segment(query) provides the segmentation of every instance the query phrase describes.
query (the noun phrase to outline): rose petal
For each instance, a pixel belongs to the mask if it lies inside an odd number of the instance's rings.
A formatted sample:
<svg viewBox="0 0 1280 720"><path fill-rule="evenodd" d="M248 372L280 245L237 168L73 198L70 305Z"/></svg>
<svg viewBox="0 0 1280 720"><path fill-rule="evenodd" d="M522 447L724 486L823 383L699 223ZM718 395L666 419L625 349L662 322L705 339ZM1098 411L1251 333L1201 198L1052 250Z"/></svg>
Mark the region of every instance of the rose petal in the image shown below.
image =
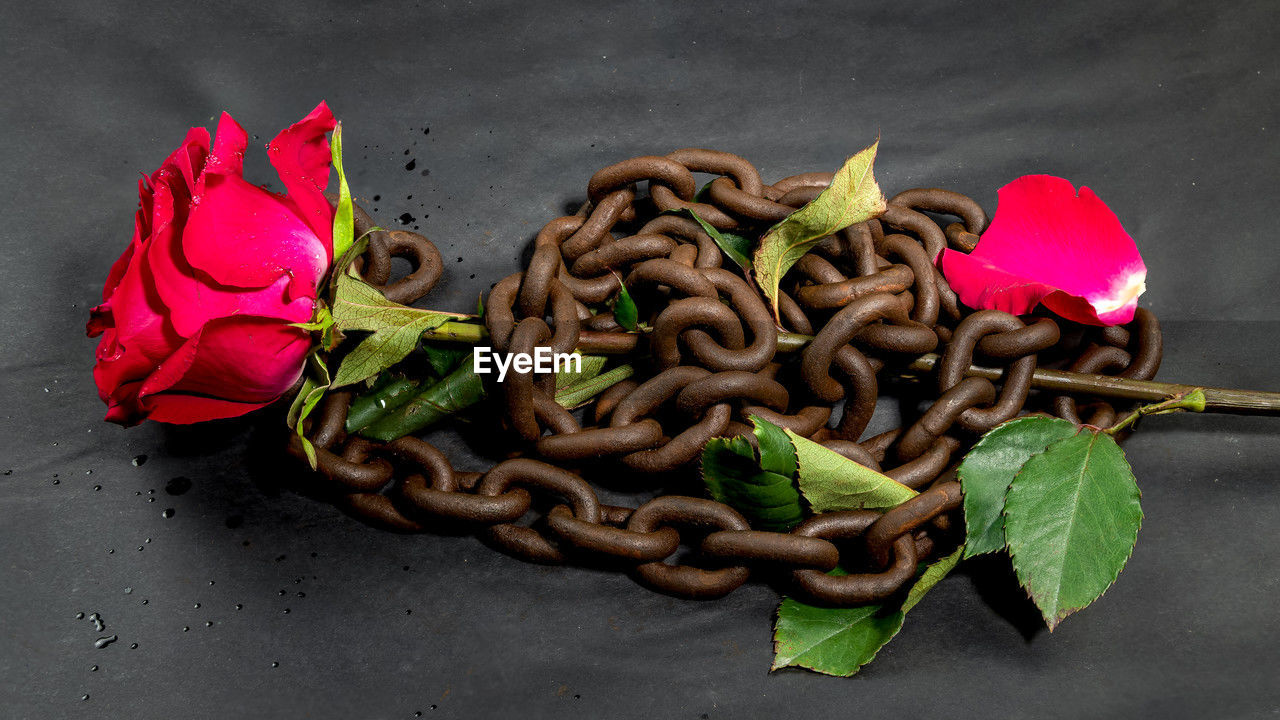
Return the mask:
<svg viewBox="0 0 1280 720"><path fill-rule="evenodd" d="M1021 177L1000 190L996 216L970 256L948 249L938 258L945 276L962 301L971 307L998 309L1017 314L1027 313L1041 302L1064 317L1081 323L1108 325L1131 321L1139 296L1145 288L1146 269L1135 244L1112 211L1086 186L1077 193L1070 181L1046 175Z"/></svg>
<svg viewBox="0 0 1280 720"><path fill-rule="evenodd" d="M288 198L318 238L322 238L327 252L326 267L332 260L332 233L333 211L323 193L328 183L332 159L330 147L325 134L336 126L336 122L326 103L322 101L309 115L279 133L268 145L268 157L288 191Z"/></svg>
<svg viewBox="0 0 1280 720"><path fill-rule="evenodd" d="M174 424L192 424L213 420L237 417L269 405L271 401L247 403L194 395L161 393L147 397L147 419ZM116 422L121 422L113 419L109 413L107 419Z"/></svg>
<svg viewBox="0 0 1280 720"><path fill-rule="evenodd" d="M281 276L288 275L294 280L290 298L312 296L329 263L328 247L296 213L276 196L234 175L209 174L205 177L202 195L196 196L182 236L182 253L191 266L208 273L215 283L242 288L263 288L273 285Z"/></svg>
<svg viewBox="0 0 1280 720"><path fill-rule="evenodd" d="M310 348L310 334L271 318L238 316L213 320L189 339L148 377L139 392L139 397L156 419L179 417L195 417L195 413L184 415L174 408L174 402L156 399L161 394L173 398L180 396L198 396L221 399L237 405L245 412L274 401L297 381ZM162 416L153 415L162 405L167 408ZM195 420L164 420L175 422L191 422ZM223 410L233 409L233 405L224 405ZM214 415L197 419L215 419Z"/></svg>

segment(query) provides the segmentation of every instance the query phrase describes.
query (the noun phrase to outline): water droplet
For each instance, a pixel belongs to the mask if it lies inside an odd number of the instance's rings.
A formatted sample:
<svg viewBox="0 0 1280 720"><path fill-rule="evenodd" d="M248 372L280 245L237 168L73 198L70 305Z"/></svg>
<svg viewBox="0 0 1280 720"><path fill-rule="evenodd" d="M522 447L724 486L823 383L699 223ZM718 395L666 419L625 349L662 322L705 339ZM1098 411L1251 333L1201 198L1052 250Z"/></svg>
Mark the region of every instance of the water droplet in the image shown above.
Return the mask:
<svg viewBox="0 0 1280 720"><path fill-rule="evenodd" d="M131 462L134 467L139 467L146 463L148 456L144 454L141 454L134 457Z"/></svg>
<svg viewBox="0 0 1280 720"><path fill-rule="evenodd" d="M103 649L118 640L118 635L112 635L99 638L94 643L94 647L98 649Z"/></svg>
<svg viewBox="0 0 1280 720"><path fill-rule="evenodd" d="M182 629L183 632L189 632L190 629L189 626L184 626Z"/></svg>
<svg viewBox="0 0 1280 720"><path fill-rule="evenodd" d="M153 503L155 502L155 498L153 497L149 497L147 500L148 503Z"/></svg>
<svg viewBox="0 0 1280 720"><path fill-rule="evenodd" d="M93 488L94 491L101 491L102 487L101 485L95 485Z"/></svg>
<svg viewBox="0 0 1280 720"><path fill-rule="evenodd" d="M93 470L91 469L89 469L85 471L86 476L87 475L91 475L93 474Z"/></svg>
<svg viewBox="0 0 1280 720"><path fill-rule="evenodd" d="M197 603L195 603L193 607L196 609L198 609L202 606L201 605L198 601Z"/></svg>
<svg viewBox="0 0 1280 720"><path fill-rule="evenodd" d="M411 159L405 166L405 171L411 171L415 169L416 165L416 159Z"/></svg>
<svg viewBox="0 0 1280 720"><path fill-rule="evenodd" d="M175 513L175 508L166 508L162 513L162 517L167 519L174 517Z"/></svg>
<svg viewBox="0 0 1280 720"><path fill-rule="evenodd" d="M143 605L148 605L149 603L149 599L143 599L141 603Z"/></svg>
<svg viewBox="0 0 1280 720"><path fill-rule="evenodd" d="M291 612L290 608L284 608L283 610L283 614L288 614Z"/></svg>
<svg viewBox="0 0 1280 720"><path fill-rule="evenodd" d="M139 647L138 643L133 643L130 645L130 649L136 649Z"/></svg>
<svg viewBox="0 0 1280 720"><path fill-rule="evenodd" d="M243 609L243 605L239 603L238 603L234 606L236 611Z"/></svg>
<svg viewBox="0 0 1280 720"><path fill-rule="evenodd" d="M272 662L271 665L272 668L277 668L279 667L279 663L277 662Z"/></svg>
<svg viewBox="0 0 1280 720"><path fill-rule="evenodd" d="M85 701L89 700L89 694L85 694L81 696L81 701Z"/></svg>
<svg viewBox="0 0 1280 720"><path fill-rule="evenodd" d="M90 670L91 672L95 672L99 670L99 666L95 664L91 666Z"/></svg>
<svg viewBox="0 0 1280 720"><path fill-rule="evenodd" d="M87 618L94 623L95 629L99 632L105 631L105 624L98 613L93 613Z"/></svg>
<svg viewBox="0 0 1280 720"><path fill-rule="evenodd" d="M207 627L211 627L215 624L211 621L206 621L205 626Z"/></svg>
<svg viewBox="0 0 1280 720"><path fill-rule="evenodd" d="M80 612L76 614L75 618L78 620L84 619L86 615L82 612Z"/></svg>
<svg viewBox="0 0 1280 720"><path fill-rule="evenodd" d="M215 585L215 581L213 580L209 580L208 583L209 586L213 586Z"/></svg>
<svg viewBox="0 0 1280 720"><path fill-rule="evenodd" d="M129 595L127 594L132 594L134 588L130 587L126 587L124 590L124 594Z"/></svg>

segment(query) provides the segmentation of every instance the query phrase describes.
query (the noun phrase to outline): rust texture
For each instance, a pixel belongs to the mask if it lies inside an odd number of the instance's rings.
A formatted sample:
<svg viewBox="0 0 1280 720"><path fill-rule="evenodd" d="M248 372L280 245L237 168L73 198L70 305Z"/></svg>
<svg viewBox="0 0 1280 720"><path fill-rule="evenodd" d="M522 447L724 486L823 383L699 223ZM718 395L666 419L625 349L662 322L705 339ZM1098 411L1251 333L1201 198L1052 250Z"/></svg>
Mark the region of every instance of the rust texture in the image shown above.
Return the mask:
<svg viewBox="0 0 1280 720"><path fill-rule="evenodd" d="M815 336L801 354L778 354L778 327L757 289L693 219L671 212L689 208L716 228L754 237L814 197L832 179L830 173L808 173L765 184L754 166L736 154L685 148L666 155L638 157L603 168L586 183L587 203L574 215L552 219L538 234L528 267L499 281L487 297L484 322L496 351L529 352L542 345L566 353L586 338L628 349L637 375L605 392L581 413L571 413L554 403L554 376L514 372L488 390L514 456L481 474L458 472L436 447L413 436L383 444L343 434L351 394L332 393L306 431L316 448L320 473L341 505L367 522L400 532L469 530L500 551L540 564L573 562L620 567L655 590L690 598L720 598L756 574L814 602L839 606L879 601L900 591L923 561L953 548L964 535L955 466L980 433L1018 415L1037 411L1098 425L1111 423L1119 411L1104 401L1040 394L1030 384L1036 368L1067 369L1147 381L1156 374L1162 351L1156 318L1143 308L1129 327L1093 328L1045 317L963 309L933 262L944 246L970 252L988 223L984 209L963 194L932 188L907 189L893 197L884 216L827 237L788 274L781 300L782 330ZM702 445L710 438L750 432L750 414L772 421L920 491L920 495L885 513L857 510L814 515L788 533L757 531L736 509L704 498L665 494L631 508L603 504L589 477L627 470L664 487L672 476L695 480ZM362 275L397 302L410 303L426 295L442 274L440 254L421 234L373 232ZM606 307L621 278L635 299L649 333L624 335ZM883 394L899 396L901 427L863 437ZM939 354L934 387L905 383L909 362L930 351ZM390 284L391 256L407 258L413 273ZM998 379L964 376L973 362L1002 370ZM372 219L357 209L357 233L373 227ZM849 575L827 575L838 563ZM302 455L296 436L289 450Z"/></svg>

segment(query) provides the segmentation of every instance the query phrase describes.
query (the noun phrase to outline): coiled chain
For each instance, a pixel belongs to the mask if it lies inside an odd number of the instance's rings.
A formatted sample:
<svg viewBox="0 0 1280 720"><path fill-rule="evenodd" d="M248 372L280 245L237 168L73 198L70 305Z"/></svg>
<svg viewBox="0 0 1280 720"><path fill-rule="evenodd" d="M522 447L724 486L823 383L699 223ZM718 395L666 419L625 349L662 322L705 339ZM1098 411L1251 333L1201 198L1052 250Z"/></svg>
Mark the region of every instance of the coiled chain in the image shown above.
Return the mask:
<svg viewBox="0 0 1280 720"><path fill-rule="evenodd" d="M587 202L576 215L553 219L539 232L526 270L502 278L487 296L484 322L495 350L509 353L570 352L584 340L632 354L638 375L608 388L578 417L555 402L555 374L513 370L492 387L499 418L522 451L483 474L457 471L439 449L413 436L382 444L343 432L352 394L332 393L306 431L337 501L368 522L409 533L458 524L510 555L540 563L611 560L658 591L694 598L719 598L743 584L754 569L789 580L790 589L813 602L841 606L885 600L913 578L918 563L954 545L962 535L956 463L978 435L1037 406L1074 422L1110 425L1117 410L1101 400L1080 404L1070 396L1040 397L1030 386L1038 364L1147 380L1154 376L1161 359L1161 333L1154 315L1141 308L1130 327L1092 328L1045 317L963 309L933 261L944 247L970 252L988 223L983 209L965 195L939 189L911 189L892 197L883 216L826 238L794 267L779 299L783 330L814 336L797 358L778 355L778 328L761 295L694 220L676 210L690 209L715 228L754 237L815 197L832 180L830 173L806 173L765 185L752 164L730 153L688 148L663 156L641 156L601 169L587 183ZM698 497L661 495L633 509L604 504L583 474L621 465L641 474L691 473L707 439L750 432L750 414L776 423L921 492L885 514L863 510L821 513L785 533L759 531L731 506ZM424 236L404 231L374 233L360 272L395 302L411 303L428 293L444 270L439 253ZM938 351L935 398L904 426L865 439L883 384L894 384L913 358ZM617 294L621 277L635 300L649 333L625 333L605 306ZM976 361L1005 369L1000 384L964 373ZM415 270L391 284L391 256L407 257ZM373 227L371 219L357 208L357 233ZM716 176L700 192L693 173ZM675 561L683 546L693 551L694 562ZM838 564L851 574L827 575ZM296 435L289 449L302 456Z"/></svg>

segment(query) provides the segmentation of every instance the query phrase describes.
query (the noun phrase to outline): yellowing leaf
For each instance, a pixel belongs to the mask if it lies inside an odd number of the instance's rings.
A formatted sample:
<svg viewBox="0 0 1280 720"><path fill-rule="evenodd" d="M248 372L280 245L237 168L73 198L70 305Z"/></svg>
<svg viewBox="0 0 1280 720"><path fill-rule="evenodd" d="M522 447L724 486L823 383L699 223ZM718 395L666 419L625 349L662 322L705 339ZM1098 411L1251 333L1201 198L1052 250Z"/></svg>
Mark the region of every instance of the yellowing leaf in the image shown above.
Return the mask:
<svg viewBox="0 0 1280 720"><path fill-rule="evenodd" d="M389 301L374 287L344 272L336 278L335 300L332 312L334 330L343 333L354 331L369 331L373 334L362 340L343 360L331 384L334 388L352 384L372 377L402 360L415 348L422 333L463 315L415 309Z"/></svg>
<svg viewBox="0 0 1280 720"><path fill-rule="evenodd" d="M871 509L892 508L917 495L915 491L878 472L846 458L833 451L784 428L795 449L798 462L797 476L800 491L815 513L866 508Z"/></svg>
<svg viewBox="0 0 1280 720"><path fill-rule="evenodd" d="M873 167L879 140L850 158L836 173L830 185L813 200L775 225L764 235L754 255L753 263L757 282L771 303L775 317L779 318L778 303L779 286L785 273L821 239L851 225L877 217L885 211L887 203L874 178Z"/></svg>

